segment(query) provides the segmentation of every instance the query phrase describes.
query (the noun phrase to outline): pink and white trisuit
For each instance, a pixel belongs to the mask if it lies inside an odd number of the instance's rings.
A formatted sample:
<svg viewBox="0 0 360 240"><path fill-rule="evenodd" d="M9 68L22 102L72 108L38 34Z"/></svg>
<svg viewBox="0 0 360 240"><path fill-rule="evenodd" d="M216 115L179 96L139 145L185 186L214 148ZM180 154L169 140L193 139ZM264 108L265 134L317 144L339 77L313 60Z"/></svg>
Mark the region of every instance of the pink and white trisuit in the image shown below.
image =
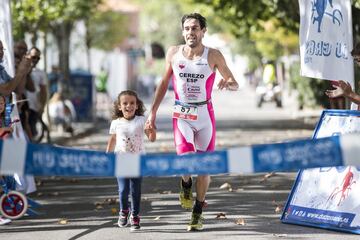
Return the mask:
<svg viewBox="0 0 360 240"><path fill-rule="evenodd" d="M192 120L173 118L174 140L177 154L181 154L189 152L196 152L214 151L215 147L215 119L213 107L211 100L211 95L216 73L210 67L208 63L208 56L209 48L205 47L202 55L199 59L191 60L184 57L183 52L184 45L179 48L172 61L173 79L173 84L176 102L183 103L192 106L196 106L198 109L198 117L196 121Z"/></svg>

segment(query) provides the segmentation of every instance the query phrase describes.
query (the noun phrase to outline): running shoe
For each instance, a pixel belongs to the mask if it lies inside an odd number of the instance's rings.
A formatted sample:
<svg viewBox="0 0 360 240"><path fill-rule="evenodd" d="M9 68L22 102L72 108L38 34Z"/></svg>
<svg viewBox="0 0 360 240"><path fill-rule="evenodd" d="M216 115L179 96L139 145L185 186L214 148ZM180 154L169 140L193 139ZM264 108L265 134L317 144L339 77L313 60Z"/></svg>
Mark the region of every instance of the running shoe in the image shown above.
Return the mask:
<svg viewBox="0 0 360 240"><path fill-rule="evenodd" d="M119 227L126 227L128 225L129 215L129 210L121 210L119 215L118 224Z"/></svg>
<svg viewBox="0 0 360 240"><path fill-rule="evenodd" d="M192 212L191 220L190 221L187 227L187 231L199 231L203 230L203 223L204 219L201 213L196 213Z"/></svg>
<svg viewBox="0 0 360 240"><path fill-rule="evenodd" d="M130 231L136 231L140 229L141 228L140 223L140 217L138 216L132 216L131 219L131 227Z"/></svg>
<svg viewBox="0 0 360 240"><path fill-rule="evenodd" d="M5 225L11 223L11 220L6 218L4 218L0 216L0 225Z"/></svg>
<svg viewBox="0 0 360 240"><path fill-rule="evenodd" d="M184 188L182 185L182 180L180 180L180 193L179 198L181 207L185 209L192 209L193 205L193 196L191 187L189 188Z"/></svg>

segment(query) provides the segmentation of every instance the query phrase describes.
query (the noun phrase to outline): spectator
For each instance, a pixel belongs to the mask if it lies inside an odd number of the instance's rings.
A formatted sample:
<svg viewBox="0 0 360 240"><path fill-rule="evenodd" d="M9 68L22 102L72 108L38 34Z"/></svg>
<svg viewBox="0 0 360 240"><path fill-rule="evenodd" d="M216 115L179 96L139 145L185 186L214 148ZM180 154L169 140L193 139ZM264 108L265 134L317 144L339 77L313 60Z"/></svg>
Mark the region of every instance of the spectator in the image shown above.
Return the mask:
<svg viewBox="0 0 360 240"><path fill-rule="evenodd" d="M60 92L56 92L49 101L49 113L50 121L56 125L62 127L62 131L63 130L72 134L73 134L73 130L72 123L74 120L76 116L74 115L76 114L74 108L73 104L69 100L65 100Z"/></svg>
<svg viewBox="0 0 360 240"><path fill-rule="evenodd" d="M28 100L29 108L29 123L31 132L33 136L37 135L36 124L39 118L41 119L42 113L43 113L47 98L47 77L45 72L36 67L40 59L41 52L37 47L32 47L29 53L33 64L33 68L31 73L31 77L33 81L35 89L35 92L26 91L26 96Z"/></svg>
<svg viewBox="0 0 360 240"><path fill-rule="evenodd" d="M334 89L330 90L326 90L325 94L331 98L345 97L347 98L353 103L358 105L356 109L360 110L360 95L354 92L351 87L350 83L340 80L339 80L337 84L338 85L333 85ZM360 65L360 42L358 42L352 51L351 54L354 60L357 64L359 67Z"/></svg>
<svg viewBox="0 0 360 240"><path fill-rule="evenodd" d="M9 96L21 82L25 79L28 72L30 71L31 67L31 63L30 58L26 57L19 59L18 69L17 70L14 78L11 78L8 74L5 69L2 65L4 54L4 50L3 45L1 39L0 42L0 94L4 95L5 96Z"/></svg>
<svg viewBox="0 0 360 240"><path fill-rule="evenodd" d="M59 85L58 87L60 80L61 82L62 76L59 67L53 64L51 72L48 74L49 88L49 96L52 97L54 93L58 92L59 90Z"/></svg>

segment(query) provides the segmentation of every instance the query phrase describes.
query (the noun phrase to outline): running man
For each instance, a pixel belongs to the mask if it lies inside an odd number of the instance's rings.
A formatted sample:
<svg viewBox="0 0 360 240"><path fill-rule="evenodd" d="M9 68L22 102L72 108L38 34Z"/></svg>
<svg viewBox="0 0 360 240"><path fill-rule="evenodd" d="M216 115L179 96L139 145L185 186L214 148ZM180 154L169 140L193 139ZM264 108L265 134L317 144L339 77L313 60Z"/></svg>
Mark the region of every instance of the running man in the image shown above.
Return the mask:
<svg viewBox="0 0 360 240"><path fill-rule="evenodd" d="M175 102L173 114L173 122L174 138L177 154L185 154L197 152L201 152L214 151L215 145L215 120L211 97L216 71L217 69L223 77L218 84L218 89L238 90L238 85L233 75L229 69L221 52L215 49L204 46L202 40L206 31L206 19L198 13L191 13L182 17L182 34L185 41L185 45L172 46L168 50L166 56L166 71L157 89L146 125L149 129L156 128L155 124L156 114L160 104L166 93L170 79L172 75L175 97ZM191 176L183 176L180 185L180 203L183 208L188 209L193 208L191 219L187 228L188 231L197 230L202 230L203 226L203 221L202 210L205 200L205 196L209 186L210 180L210 176L206 175L197 177L196 186L196 199L193 206L192 185L192 180Z"/></svg>

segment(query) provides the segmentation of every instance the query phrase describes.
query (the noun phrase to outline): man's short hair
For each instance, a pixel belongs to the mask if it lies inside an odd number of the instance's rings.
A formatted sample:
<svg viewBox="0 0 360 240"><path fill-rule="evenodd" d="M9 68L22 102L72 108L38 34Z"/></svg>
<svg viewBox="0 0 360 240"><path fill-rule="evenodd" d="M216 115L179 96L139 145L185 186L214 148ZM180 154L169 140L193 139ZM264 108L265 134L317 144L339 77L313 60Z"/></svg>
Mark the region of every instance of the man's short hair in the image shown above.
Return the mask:
<svg viewBox="0 0 360 240"><path fill-rule="evenodd" d="M352 49L351 54L354 58L354 56L360 56L360 42L358 42L355 46L353 50Z"/></svg>
<svg viewBox="0 0 360 240"><path fill-rule="evenodd" d="M207 24L206 22L206 18L201 15L202 14L196 13L189 13L191 14L186 14L182 17L181 21L182 23L182 27L183 29L184 22L188 19L195 19L199 21L200 27L201 29L206 28Z"/></svg>

